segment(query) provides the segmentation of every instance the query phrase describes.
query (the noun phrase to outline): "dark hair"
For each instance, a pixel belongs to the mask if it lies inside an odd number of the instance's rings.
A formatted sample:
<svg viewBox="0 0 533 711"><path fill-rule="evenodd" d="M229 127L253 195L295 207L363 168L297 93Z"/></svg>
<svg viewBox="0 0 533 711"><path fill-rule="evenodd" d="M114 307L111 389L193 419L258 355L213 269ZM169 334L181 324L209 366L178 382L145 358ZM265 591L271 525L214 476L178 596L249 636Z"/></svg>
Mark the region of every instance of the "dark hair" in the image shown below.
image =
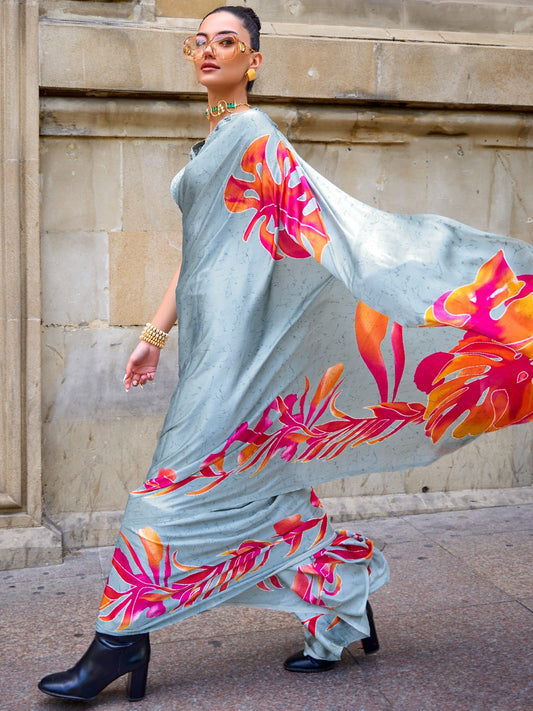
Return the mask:
<svg viewBox="0 0 533 711"><path fill-rule="evenodd" d="M220 12L228 12L240 19L243 25L250 35L251 41L251 48L255 51L259 51L260 47L260 37L261 23L259 17L252 8L241 6L228 5L230 6L221 6L208 13L203 19L213 14ZM247 85L247 92L251 91L254 81L249 81Z"/></svg>

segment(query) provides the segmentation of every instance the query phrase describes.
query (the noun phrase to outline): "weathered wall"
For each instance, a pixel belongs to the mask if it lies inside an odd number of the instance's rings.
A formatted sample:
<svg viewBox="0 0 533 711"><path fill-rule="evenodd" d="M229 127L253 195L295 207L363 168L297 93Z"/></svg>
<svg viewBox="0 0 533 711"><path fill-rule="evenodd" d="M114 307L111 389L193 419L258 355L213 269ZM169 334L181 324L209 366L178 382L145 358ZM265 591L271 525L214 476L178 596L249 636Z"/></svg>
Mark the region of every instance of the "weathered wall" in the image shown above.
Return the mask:
<svg viewBox="0 0 533 711"><path fill-rule="evenodd" d="M176 382L176 334L165 349L156 382L140 392L123 392L122 369L144 323L150 319L180 258L180 216L168 193L169 180L187 161L190 144L205 135L203 90L196 85L191 68L181 59L181 41L197 27L197 18L220 3L177 0L90 2L82 0L41 1L40 7L40 186L42 361L42 480L33 488L42 494L45 514L60 530L66 545L112 544L128 492L144 478L170 394ZM257 80L254 102L272 116L307 160L349 193L380 208L394 211L442 213L482 228L533 241L533 112L533 87L523 79L533 74L533 43L524 14L525 2L357 2L357 13L348 13L342 0L326 4L318 1L276 2L248 2L264 16L264 65ZM533 484L533 428L524 427L489 436L428 468L359 477L320 487L335 513L373 512L393 497L395 510L416 510L419 506L466 505L460 494L438 502L431 493L477 489L486 491L478 500L490 501L489 490ZM33 559L14 556L7 565L34 564ZM450 25L459 8L464 19L461 28ZM484 26L479 28L480 5L484 12ZM35 288L38 274L28 275Z"/></svg>

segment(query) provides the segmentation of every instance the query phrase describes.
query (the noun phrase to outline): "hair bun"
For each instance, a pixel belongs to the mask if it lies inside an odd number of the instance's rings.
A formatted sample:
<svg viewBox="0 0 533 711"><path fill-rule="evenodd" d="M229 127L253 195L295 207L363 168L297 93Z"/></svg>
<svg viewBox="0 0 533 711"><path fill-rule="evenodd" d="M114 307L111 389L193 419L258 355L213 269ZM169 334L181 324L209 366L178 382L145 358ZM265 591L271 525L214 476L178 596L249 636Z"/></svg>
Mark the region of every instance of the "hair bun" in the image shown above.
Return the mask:
<svg viewBox="0 0 533 711"><path fill-rule="evenodd" d="M251 21L253 21L256 26L258 31L262 30L261 29L261 22L257 14L256 13L252 8L248 7L242 7L242 10L247 14Z"/></svg>

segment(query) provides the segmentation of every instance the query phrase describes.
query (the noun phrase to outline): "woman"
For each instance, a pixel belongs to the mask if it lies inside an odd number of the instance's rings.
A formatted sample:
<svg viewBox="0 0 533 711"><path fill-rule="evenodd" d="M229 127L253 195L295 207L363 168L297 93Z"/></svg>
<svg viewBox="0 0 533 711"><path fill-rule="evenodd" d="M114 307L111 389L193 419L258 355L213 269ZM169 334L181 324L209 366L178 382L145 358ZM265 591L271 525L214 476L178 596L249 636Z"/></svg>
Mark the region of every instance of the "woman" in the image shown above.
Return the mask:
<svg viewBox="0 0 533 711"><path fill-rule="evenodd" d="M70 699L90 700L114 679L129 672L131 701L144 696L150 650L148 632L219 604L246 605L294 611L303 623L306 646L283 663L290 672L320 672L332 668L345 646L360 638L367 653L379 647L367 596L388 580L388 564L367 538L344 530L335 532L310 485L352 474L425 463L481 432L533 420L533 275L533 248L521 242L488 235L442 217L389 215L349 198L304 163L266 115L248 105L247 94L262 60L259 50L259 20L251 9L228 5L208 14L183 50L208 93L209 135L192 149L190 164L173 180L172 193L183 213L183 263L126 367L125 388L142 386L153 379L168 332L177 318L180 338L180 381L173 396L146 483L130 495L91 647L72 669L43 678L38 687L47 694ZM404 329L399 324L440 328Z"/></svg>

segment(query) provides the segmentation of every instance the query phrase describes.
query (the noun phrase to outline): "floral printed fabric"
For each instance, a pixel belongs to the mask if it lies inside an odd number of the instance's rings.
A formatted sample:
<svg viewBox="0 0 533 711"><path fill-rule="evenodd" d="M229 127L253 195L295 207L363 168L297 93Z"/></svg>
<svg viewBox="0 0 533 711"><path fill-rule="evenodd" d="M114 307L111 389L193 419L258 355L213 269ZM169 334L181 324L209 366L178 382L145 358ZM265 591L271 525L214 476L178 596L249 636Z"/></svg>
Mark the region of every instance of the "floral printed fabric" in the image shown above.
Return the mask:
<svg viewBox="0 0 533 711"><path fill-rule="evenodd" d="M165 510L180 512L172 526L160 516L156 489L151 491L130 502L107 584L104 591L97 627L99 631L116 634L128 634L153 630L224 602L285 610L296 613L303 624L307 641L316 656L337 659L346 644L369 635L365 607L369 592L378 588L388 580L388 566L380 551L374 551L371 541L358 534L332 530L320 502L312 489L298 491L233 509L209 511L215 500L211 492L195 495L192 511L187 502L176 500L181 494L169 493L172 508L165 501ZM156 528L128 529L126 520L138 520L139 515L151 521ZM229 540L239 541L235 548L222 550ZM277 520L278 515L297 509L296 513ZM247 529L253 531L254 538L243 538ZM167 542L163 542L157 530L161 531Z"/></svg>
<svg viewBox="0 0 533 711"><path fill-rule="evenodd" d="M221 603L247 604L295 611L305 625L307 649L327 658L338 658L341 647L368 632L364 609L368 594L388 579L385 559L363 536L333 531L310 485L350 475L405 468L426 463L483 433L533 421L533 247L520 241L491 235L435 215L394 215L371 208L344 194L306 164L263 112L252 110L223 119L205 142L194 147L191 162L173 181L172 192L183 213L183 260L177 294L180 347L179 377L146 483L130 495L98 623L99 631L126 634L153 629Z"/></svg>

